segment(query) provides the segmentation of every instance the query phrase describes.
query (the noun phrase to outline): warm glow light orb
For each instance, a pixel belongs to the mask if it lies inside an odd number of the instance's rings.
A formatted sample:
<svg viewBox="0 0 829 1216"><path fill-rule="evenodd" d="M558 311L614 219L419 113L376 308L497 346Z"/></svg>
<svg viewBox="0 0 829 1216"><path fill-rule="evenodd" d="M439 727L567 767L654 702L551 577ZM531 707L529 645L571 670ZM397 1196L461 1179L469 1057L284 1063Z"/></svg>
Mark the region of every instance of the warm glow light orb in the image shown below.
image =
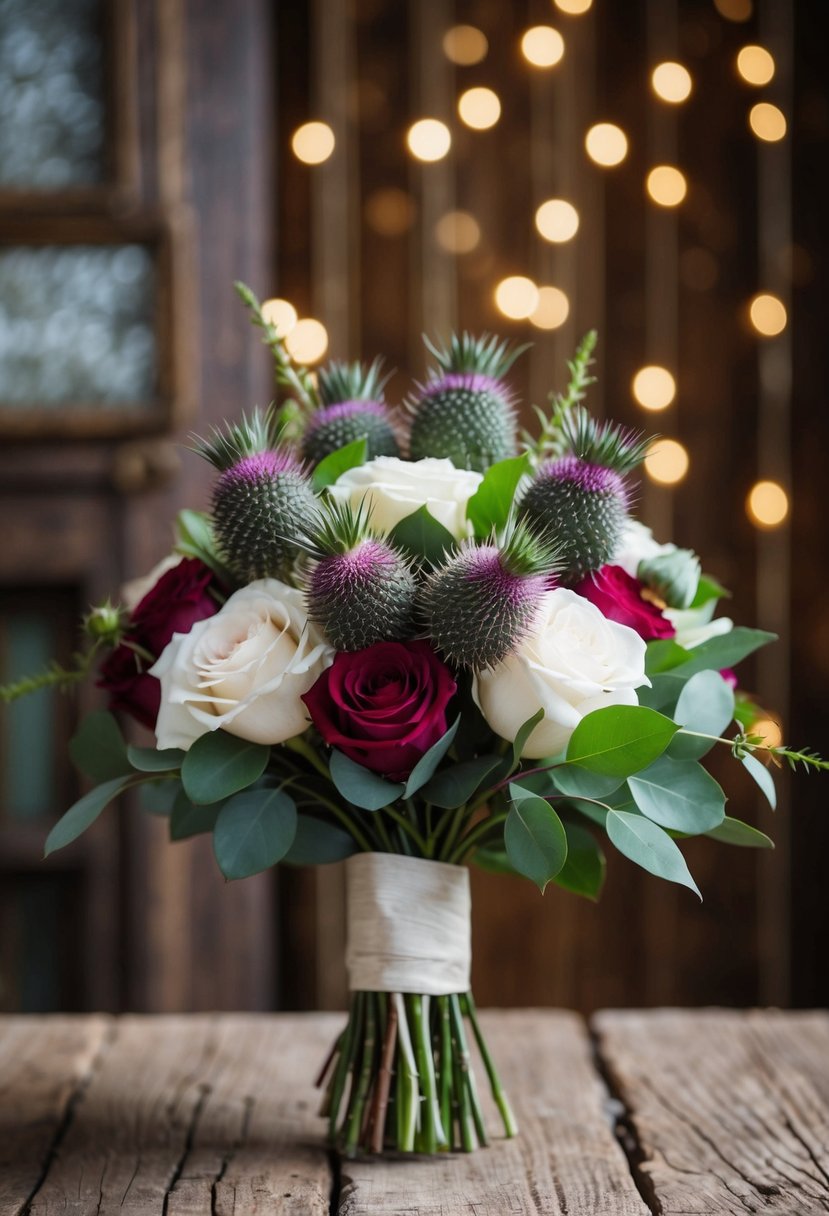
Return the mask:
<svg viewBox="0 0 829 1216"><path fill-rule="evenodd" d="M644 462L647 475L656 483L666 485L676 484L684 478L689 468L689 456L684 446L676 440L668 439L658 439L651 446Z"/></svg>
<svg viewBox="0 0 829 1216"><path fill-rule="evenodd" d="M538 303L529 318L531 323L539 329L552 330L561 326L567 319L570 309L569 300L565 292L554 286L540 286L538 290Z"/></svg>
<svg viewBox="0 0 829 1216"><path fill-rule="evenodd" d="M766 747L771 748L780 746L783 741L782 730L779 722L769 717L764 717L754 721L748 729L750 734L761 736Z"/></svg>
<svg viewBox="0 0 829 1216"><path fill-rule="evenodd" d="M627 154L628 146L627 137L620 127L611 123L604 122L593 125L588 131L585 137L585 146L588 156L596 163L605 167L612 167L621 163Z"/></svg>
<svg viewBox="0 0 829 1216"><path fill-rule="evenodd" d="M781 525L787 517L789 510L789 501L785 489L778 483L771 480L763 480L757 482L749 492L746 502L747 514L754 524L763 529L772 529Z"/></svg>
<svg viewBox="0 0 829 1216"><path fill-rule="evenodd" d="M436 224L435 233L438 244L447 252L454 254L463 254L471 252L478 246L481 236L480 226L474 216L465 211L451 211L442 216Z"/></svg>
<svg viewBox="0 0 829 1216"><path fill-rule="evenodd" d="M334 132L328 124L320 121L310 121L297 128L292 137L292 149L296 157L304 163L311 165L323 163L332 155L335 147L335 139Z"/></svg>
<svg viewBox="0 0 829 1216"><path fill-rule="evenodd" d="M568 201L556 198L547 200L538 207L535 216L536 227L541 236L550 242L561 243L568 241L574 237L579 228L579 214L575 207Z"/></svg>
<svg viewBox="0 0 829 1216"><path fill-rule="evenodd" d="M771 81L775 72L775 62L771 53L765 48L759 45L751 44L743 47L738 53L736 63L738 73L747 83L758 86L763 86Z"/></svg>
<svg viewBox="0 0 829 1216"><path fill-rule="evenodd" d="M462 93L458 100L458 112L463 122L472 129L481 130L490 128L496 124L501 114L501 103L499 97L492 89L485 87L473 87Z"/></svg>
<svg viewBox="0 0 829 1216"><path fill-rule="evenodd" d="M778 297L770 293L759 293L752 298L749 307L749 315L751 323L757 333L765 337L775 337L785 329L787 322L787 312L784 304Z"/></svg>
<svg viewBox="0 0 829 1216"><path fill-rule="evenodd" d="M310 364L318 361L325 353L328 347L328 335L323 323L313 318L305 318L297 321L292 331L285 339L285 344L289 354L298 364Z"/></svg>
<svg viewBox="0 0 829 1216"><path fill-rule="evenodd" d="M660 411L670 406L676 396L676 382L670 370L658 365L649 365L640 369L632 379L632 393L637 402L645 409L652 411Z"/></svg>
<svg viewBox="0 0 829 1216"><path fill-rule="evenodd" d="M692 88L692 79L689 70L680 63L670 61L659 63L653 70L651 80L653 90L660 99L671 104L678 104L684 102L690 95Z"/></svg>
<svg viewBox="0 0 829 1216"><path fill-rule="evenodd" d="M766 102L760 102L751 107L749 114L749 124L754 134L760 139L766 142L776 142L784 138L787 128L787 122L784 114L776 105Z"/></svg>
<svg viewBox="0 0 829 1216"><path fill-rule="evenodd" d="M509 276L500 281L495 290L495 303L499 311L508 318L518 320L529 318L535 311L539 303L539 289L533 281L525 276Z"/></svg>
<svg viewBox="0 0 829 1216"><path fill-rule="evenodd" d="M660 165L651 170L648 174L646 182L647 192L653 201L662 207L675 207L683 201L687 193L687 182L681 171L674 166Z"/></svg>
<svg viewBox="0 0 829 1216"><path fill-rule="evenodd" d="M272 298L264 301L262 305L262 314L266 322L275 328L279 336L284 338L293 331L297 323L298 317L297 311L289 301L279 298Z"/></svg>
<svg viewBox="0 0 829 1216"><path fill-rule="evenodd" d="M714 0L715 7L720 14L722 16L728 20L739 23L749 20L752 14L753 8L752 0Z"/></svg>
<svg viewBox="0 0 829 1216"><path fill-rule="evenodd" d="M480 63L486 57L488 50L488 41L484 33L479 29L471 25L463 24L450 28L444 35L442 44L444 53L450 61L460 66L468 66Z"/></svg>
<svg viewBox="0 0 829 1216"><path fill-rule="evenodd" d="M412 155L423 162L435 162L446 156L451 146L451 134L446 124L436 119L426 118L417 121L411 125L407 134L407 142Z"/></svg>
<svg viewBox="0 0 829 1216"><path fill-rule="evenodd" d="M592 0L554 0L556 7L563 13L573 16L582 15L589 11L592 6Z"/></svg>
<svg viewBox="0 0 829 1216"><path fill-rule="evenodd" d="M385 187L372 192L366 200L364 209L366 221L373 230L383 236L390 237L401 236L411 228L416 215L416 209L414 201L408 193L397 187Z"/></svg>
<svg viewBox="0 0 829 1216"><path fill-rule="evenodd" d="M525 59L535 67L548 68L556 65L563 58L565 47L564 40L559 31L549 26L536 26L527 30L524 34L521 41L521 49Z"/></svg>

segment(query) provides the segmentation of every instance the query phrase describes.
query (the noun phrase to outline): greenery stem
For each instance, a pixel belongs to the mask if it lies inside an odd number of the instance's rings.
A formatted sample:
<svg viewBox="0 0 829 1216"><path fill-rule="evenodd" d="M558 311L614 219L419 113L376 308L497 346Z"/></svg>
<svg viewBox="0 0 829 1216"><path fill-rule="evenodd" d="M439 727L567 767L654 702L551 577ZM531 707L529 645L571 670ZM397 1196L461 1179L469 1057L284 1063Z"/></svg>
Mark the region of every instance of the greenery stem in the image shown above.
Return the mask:
<svg viewBox="0 0 829 1216"><path fill-rule="evenodd" d="M376 1017L375 994L370 992L363 993L365 1012L363 1041L359 1075L346 1126L344 1149L345 1155L350 1158L356 1155L360 1135L363 1125L363 1119L373 1073L376 1038Z"/></svg>
<svg viewBox="0 0 829 1216"><path fill-rule="evenodd" d="M291 751L305 759L317 772L330 781L330 773L327 765L300 735L282 744L285 749Z"/></svg>
<svg viewBox="0 0 829 1216"><path fill-rule="evenodd" d="M453 864L460 864L467 853L494 828L506 821L507 812L498 812L481 821L468 831L461 839L448 860Z"/></svg>
<svg viewBox="0 0 829 1216"><path fill-rule="evenodd" d="M349 1014L338 1059L321 1113L329 1116L329 1137L332 1143L335 1141L339 1116L339 1111L349 1073L352 1069L356 1053L358 1032L362 1013L362 993L352 993L350 1004Z"/></svg>
<svg viewBox="0 0 829 1216"><path fill-rule="evenodd" d="M409 819L403 815L393 806L388 806L383 809L410 838L417 846L421 850L421 855L425 857L427 854L427 844L423 837L416 827L410 823Z"/></svg>
<svg viewBox="0 0 829 1216"><path fill-rule="evenodd" d="M501 1115L507 1137L514 1137L518 1131L518 1126L508 1099L504 1091L498 1074L478 1022L476 1006L471 992L467 992L461 999L464 1010L468 1016L479 1051L490 1083L492 1094Z"/></svg>
<svg viewBox="0 0 829 1216"><path fill-rule="evenodd" d="M399 1061L399 1075L400 1079L398 1113L398 1149L403 1152L410 1152L414 1150L418 1118L419 1096L418 1076L404 1000L401 994L396 993L391 996L396 1008L398 1021Z"/></svg>
<svg viewBox="0 0 829 1216"><path fill-rule="evenodd" d="M345 810L332 800L328 799L311 788L302 785L297 781L292 779L291 783L294 788L308 795L317 804L323 806L331 812L348 832L363 851L370 852L374 851L372 844L362 830L352 819Z"/></svg>

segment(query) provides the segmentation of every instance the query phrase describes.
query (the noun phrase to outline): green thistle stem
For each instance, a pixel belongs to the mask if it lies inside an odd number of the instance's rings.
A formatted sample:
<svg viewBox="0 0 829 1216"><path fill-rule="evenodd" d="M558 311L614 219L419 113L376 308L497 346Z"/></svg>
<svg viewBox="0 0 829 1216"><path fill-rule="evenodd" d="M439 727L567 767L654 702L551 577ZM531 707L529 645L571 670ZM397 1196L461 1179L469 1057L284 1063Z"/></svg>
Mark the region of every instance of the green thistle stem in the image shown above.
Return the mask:
<svg viewBox="0 0 829 1216"><path fill-rule="evenodd" d="M365 1011L363 1040L359 1073L347 1120L344 1144L345 1157L351 1158L356 1155L358 1143L363 1126L365 1110L372 1079L376 1040L376 1028L377 1022L374 992L363 993Z"/></svg>
<svg viewBox="0 0 829 1216"><path fill-rule="evenodd" d="M391 996L397 1010L398 1022L398 1041L400 1049L398 1068L400 1083L398 1114L398 1128L397 1147L402 1152L414 1152L418 1117L419 1095L418 1077L405 1003L401 994L396 993Z"/></svg>
<svg viewBox="0 0 829 1216"><path fill-rule="evenodd" d="M478 1048L490 1083L492 1094L501 1115L507 1137L514 1137L518 1132L518 1126L509 1101L504 1091L498 1074L479 1025L475 1003L471 992L467 992L461 999L465 1011L469 1019Z"/></svg>

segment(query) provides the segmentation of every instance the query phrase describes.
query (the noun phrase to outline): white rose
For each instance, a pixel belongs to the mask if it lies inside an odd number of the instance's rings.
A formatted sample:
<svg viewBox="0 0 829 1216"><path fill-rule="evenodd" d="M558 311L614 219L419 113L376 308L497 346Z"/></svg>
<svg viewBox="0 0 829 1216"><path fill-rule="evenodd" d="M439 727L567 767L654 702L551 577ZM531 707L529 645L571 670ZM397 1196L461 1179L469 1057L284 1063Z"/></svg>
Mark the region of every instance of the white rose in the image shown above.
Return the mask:
<svg viewBox="0 0 829 1216"><path fill-rule="evenodd" d="M340 476L331 488L331 493L342 501L348 501L355 510L364 500L367 508L371 506L371 524L380 531L389 532L403 519L425 505L431 515L458 539L468 536L471 531L466 519L466 505L483 480L481 473L456 468L449 459L426 458L415 462L407 462L394 457L381 456L365 464L348 470Z"/></svg>
<svg viewBox="0 0 829 1216"><path fill-rule="evenodd" d="M310 723L302 698L333 659L333 652L307 618L302 592L273 578L256 581L233 594L216 615L196 623L188 634L175 634L150 672L161 681L161 705L156 726L158 748L187 748L204 733L221 728L243 739L266 744L279 744L304 732Z"/></svg>
<svg viewBox="0 0 829 1216"><path fill-rule="evenodd" d="M148 574L128 581L121 587L121 600L125 608L131 612L138 604L154 587L163 575L181 563L182 555L170 554L159 562Z"/></svg>
<svg viewBox="0 0 829 1216"><path fill-rule="evenodd" d="M502 664L475 676L474 696L488 724L502 738L513 741L521 725L542 707L546 716L531 733L521 755L530 758L553 756L564 750L575 727L586 714L609 705L637 705L636 688L650 683L644 674L645 642L634 630L609 620L588 600L563 587L544 594L532 632Z"/></svg>
<svg viewBox="0 0 829 1216"><path fill-rule="evenodd" d="M716 600L712 599L701 607L683 610L673 609L666 609L664 615L673 625L676 632L675 641L687 649L691 649L714 637L729 633L733 627L733 621L725 616L712 620L716 605Z"/></svg>
<svg viewBox="0 0 829 1216"><path fill-rule="evenodd" d="M671 543L661 544L655 540L651 529L639 521L629 518L625 523L615 552L612 559L612 564L620 566L632 577L637 577L638 567L643 560L648 560L677 551L677 546Z"/></svg>

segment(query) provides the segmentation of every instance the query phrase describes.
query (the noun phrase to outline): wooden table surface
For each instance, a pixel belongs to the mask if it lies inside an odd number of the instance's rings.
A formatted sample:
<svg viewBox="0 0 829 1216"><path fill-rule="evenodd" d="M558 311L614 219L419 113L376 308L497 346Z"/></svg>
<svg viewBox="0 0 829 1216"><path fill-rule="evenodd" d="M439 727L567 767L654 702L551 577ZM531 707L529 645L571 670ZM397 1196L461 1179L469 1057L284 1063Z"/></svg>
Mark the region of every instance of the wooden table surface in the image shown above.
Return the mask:
<svg viewBox="0 0 829 1216"><path fill-rule="evenodd" d="M632 1216L722 1213L829 1213L829 1013L802 1013L658 1010L646 1012L603 1012L588 1026L576 1015L554 1011L508 1011L485 1014L486 1031L521 1124L521 1136L467 1156L456 1154L431 1159L337 1162L326 1151L312 1078L343 1018L336 1015L205 1015L170 1017L0 1017L0 1216L43 1214L202 1216L249 1216L266 1213L353 1216L436 1216L557 1213L561 1216Z"/></svg>

